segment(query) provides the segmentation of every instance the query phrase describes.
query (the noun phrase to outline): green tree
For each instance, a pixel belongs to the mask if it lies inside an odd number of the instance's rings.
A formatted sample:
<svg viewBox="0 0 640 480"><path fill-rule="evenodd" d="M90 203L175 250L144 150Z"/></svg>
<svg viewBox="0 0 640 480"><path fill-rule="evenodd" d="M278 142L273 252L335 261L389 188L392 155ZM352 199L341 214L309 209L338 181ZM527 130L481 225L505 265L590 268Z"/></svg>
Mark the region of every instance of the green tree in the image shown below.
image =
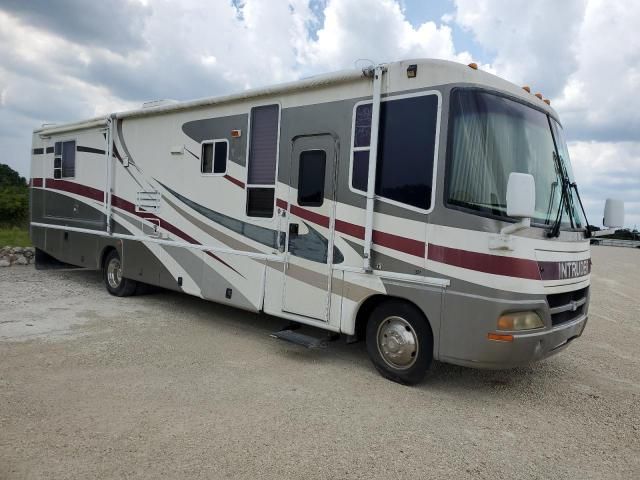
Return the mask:
<svg viewBox="0 0 640 480"><path fill-rule="evenodd" d="M29 190L25 178L5 164L0 164L0 227L17 226L22 227L26 226L28 222L29 204Z"/></svg>
<svg viewBox="0 0 640 480"><path fill-rule="evenodd" d="M15 186L21 186L26 187L27 183L24 177L21 177L18 172L14 171L9 165L4 164L0 164L0 187Z"/></svg>

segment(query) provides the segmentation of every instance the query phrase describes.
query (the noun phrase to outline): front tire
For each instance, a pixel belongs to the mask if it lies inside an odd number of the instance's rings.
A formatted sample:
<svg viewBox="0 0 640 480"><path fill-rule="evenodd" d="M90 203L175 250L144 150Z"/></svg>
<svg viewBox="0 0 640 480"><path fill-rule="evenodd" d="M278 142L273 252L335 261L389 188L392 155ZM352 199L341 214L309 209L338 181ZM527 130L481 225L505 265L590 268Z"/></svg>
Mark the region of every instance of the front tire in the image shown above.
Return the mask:
<svg viewBox="0 0 640 480"><path fill-rule="evenodd" d="M133 280L122 277L122 262L116 250L111 250L105 259L103 267L103 275L106 288L109 293L115 296L124 297L133 295L136 292L137 282Z"/></svg>
<svg viewBox="0 0 640 480"><path fill-rule="evenodd" d="M386 378L396 382L408 385L413 385L418 383L423 379L431 364L433 353L433 335L427 320L415 306L399 300L391 300L378 305L373 311L367 324L366 339L367 351L372 362L378 371Z"/></svg>

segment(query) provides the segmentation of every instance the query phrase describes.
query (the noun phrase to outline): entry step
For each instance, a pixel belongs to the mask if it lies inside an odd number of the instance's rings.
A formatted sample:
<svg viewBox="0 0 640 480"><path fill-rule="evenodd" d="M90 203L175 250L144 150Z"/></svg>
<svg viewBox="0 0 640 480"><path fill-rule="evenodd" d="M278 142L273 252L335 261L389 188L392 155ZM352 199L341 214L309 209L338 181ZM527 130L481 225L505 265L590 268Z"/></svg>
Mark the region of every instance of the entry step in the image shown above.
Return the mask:
<svg viewBox="0 0 640 480"><path fill-rule="evenodd" d="M272 333L271 337L286 341L312 349L321 349L327 347L327 338L320 338L304 334L291 329L285 329L280 331Z"/></svg>

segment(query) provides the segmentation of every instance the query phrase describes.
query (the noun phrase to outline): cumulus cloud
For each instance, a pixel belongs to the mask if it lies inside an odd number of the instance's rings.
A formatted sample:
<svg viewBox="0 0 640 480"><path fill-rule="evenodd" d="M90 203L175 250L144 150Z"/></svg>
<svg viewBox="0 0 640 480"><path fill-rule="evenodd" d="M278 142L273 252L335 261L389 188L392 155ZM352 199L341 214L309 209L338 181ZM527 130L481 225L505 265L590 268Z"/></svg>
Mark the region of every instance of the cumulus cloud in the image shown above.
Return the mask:
<svg viewBox="0 0 640 480"><path fill-rule="evenodd" d="M430 21L424 23L415 28L406 18L401 6L394 0L332 0L327 3L324 13L324 23L322 28L317 31L317 40L310 42L304 50L303 61L317 68L352 68L356 59L368 59L376 63L415 57L429 57L465 61L470 61L470 55L466 53L456 53L450 27Z"/></svg>
<svg viewBox="0 0 640 480"><path fill-rule="evenodd" d="M578 30L583 15L585 0L540 0L533 2L526 0L454 0L456 7L455 21L463 28L472 32L477 42L495 54L492 65L498 74L516 83L530 85L537 91L542 91L547 96L553 97L561 92L568 76L576 69L573 40Z"/></svg>
<svg viewBox="0 0 640 480"><path fill-rule="evenodd" d="M625 216L627 225L640 227L640 142L614 142L576 141L569 143L569 148L575 173L590 221L597 225L601 225L605 199L609 197L625 200Z"/></svg>
<svg viewBox="0 0 640 480"><path fill-rule="evenodd" d="M530 2L523 0L454 0L456 9L452 19L473 35L477 42L495 54L490 64L496 73L518 84L528 84L551 99L563 122L568 137L576 177L583 193L591 221L601 223L605 197L618 197L627 203L627 225L640 224L640 122L638 92L640 85L640 38L637 34L637 27L640 23L640 5L636 2L609 2L605 0L568 0L560 2L549 0Z"/></svg>
<svg viewBox="0 0 640 480"><path fill-rule="evenodd" d="M139 1L123 0L97 1L75 0L28 0L3 0L0 8L6 12L19 17L29 24L60 37L80 44L100 46L105 46L111 50L122 52L133 50L144 46L145 42L142 31L145 20L151 12L150 8Z"/></svg>
<svg viewBox="0 0 640 480"><path fill-rule="evenodd" d="M0 5L0 160L28 175L30 131L42 123L72 121L138 106L144 101L163 98L186 99L222 94L352 66L358 58L380 62L415 57L433 57L469 62L472 56L456 46L461 31L474 40L474 53L486 52L482 67L519 84L527 83L550 98L563 119L577 174L592 217L601 217L600 206L606 196L617 194L628 201L629 222L640 223L639 201L640 115L636 93L640 85L640 36L636 35L636 25L640 24L640 4L599 0L538 0L453 0L451 13L421 23L407 17L408 8L403 0L193 0L115 0L107 2L86 2L82 0L34 1L3 0Z"/></svg>
<svg viewBox="0 0 640 480"><path fill-rule="evenodd" d="M636 2L611 2L600 0L591 0L586 8L583 21L575 39L576 66L555 104L562 112L573 136L582 140L591 139L606 141L627 141L639 139L640 125L638 94L640 87L640 37L637 32L640 21L640 4Z"/></svg>

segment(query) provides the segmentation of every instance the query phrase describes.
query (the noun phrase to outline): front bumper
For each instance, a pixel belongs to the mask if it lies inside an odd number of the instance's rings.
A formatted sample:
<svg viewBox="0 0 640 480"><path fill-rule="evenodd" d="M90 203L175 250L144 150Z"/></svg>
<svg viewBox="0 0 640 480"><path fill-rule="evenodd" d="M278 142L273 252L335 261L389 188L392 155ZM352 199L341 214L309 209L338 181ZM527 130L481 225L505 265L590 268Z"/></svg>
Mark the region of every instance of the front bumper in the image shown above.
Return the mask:
<svg viewBox="0 0 640 480"><path fill-rule="evenodd" d="M553 328L532 332L513 334L513 342L489 340L486 336L481 344L477 345L472 358L451 358L443 357L442 360L446 362L475 368L498 369L512 368L525 365L546 358L563 350L574 340L581 336L589 317L585 315L575 320Z"/></svg>

